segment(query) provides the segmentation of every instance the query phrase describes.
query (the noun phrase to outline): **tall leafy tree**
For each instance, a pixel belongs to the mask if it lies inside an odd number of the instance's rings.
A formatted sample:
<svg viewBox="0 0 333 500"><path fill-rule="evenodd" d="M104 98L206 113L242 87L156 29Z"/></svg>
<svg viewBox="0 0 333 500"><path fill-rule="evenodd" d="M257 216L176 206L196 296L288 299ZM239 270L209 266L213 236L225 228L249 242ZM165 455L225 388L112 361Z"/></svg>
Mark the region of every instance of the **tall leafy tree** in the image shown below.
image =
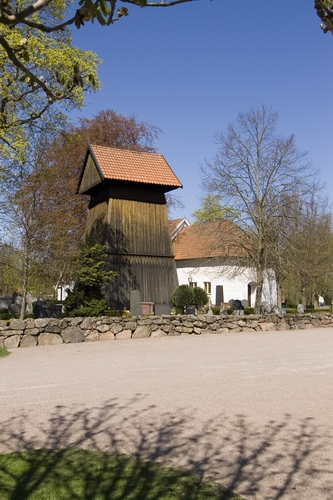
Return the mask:
<svg viewBox="0 0 333 500"><path fill-rule="evenodd" d="M50 122L50 115L47 121L45 116L41 118L42 131L37 135L33 130L29 136L29 140L23 151L24 155L19 158L15 157L10 161L9 173L3 175L2 182L3 190L0 197L0 207L2 218L15 238L16 243L15 247L18 257L16 266L20 271L21 278L20 285L22 292L22 300L21 317L24 317L26 302L26 297L31 276L40 274L39 269L44 264L44 242L48 232L48 224L41 224L40 215L43 209L42 204L43 195L40 188L41 182L47 170L47 166L44 160L44 148L56 134L58 117L57 113Z"/></svg>
<svg viewBox="0 0 333 500"><path fill-rule="evenodd" d="M208 192L220 195L226 206L232 206L234 210L234 220L242 232L237 242L247 254L247 265L255 269L257 286L255 309L260 310L265 272L272 266L279 240L283 237L285 224L281 213L286 209L285 205L291 198L300 200L304 203L309 202L320 187L316 173L307 159L307 154L298 150L293 135L283 138L278 135L276 126L279 115L264 105L257 109L252 109L248 112L239 114L235 122L229 125L226 132L217 134L219 149L213 162L208 162L205 174L205 184ZM288 213L289 220L294 217L294 213Z"/></svg>
<svg viewBox="0 0 333 500"><path fill-rule="evenodd" d="M76 266L77 256L77 246L82 240L86 221L88 200L85 196L81 196L76 193L78 180L86 151L88 141L95 144L142 151L154 151L154 141L159 133L159 128L149 124L137 121L134 116L126 117L118 114L111 110L99 112L92 120L82 119L78 125L67 127L43 150L43 171L32 172L25 190L27 197L35 182L38 187L39 204L35 215L38 228L43 237L39 261L43 263L39 272L44 274L44 282L63 284L68 284L72 270Z"/></svg>
<svg viewBox="0 0 333 500"><path fill-rule="evenodd" d="M25 123L33 123L52 104L62 102L69 103L74 100L76 107L81 98L81 89L87 89L98 86L97 78L95 72L97 60L93 54L71 47L69 26L74 25L79 29L86 23L96 21L103 26L110 25L129 14L126 3L138 7L167 7L190 2L195 0L180 0L149 2L145 0L79 0L74 14L69 0L0 0L0 60L3 71L0 95L3 91L2 106L5 110L6 120L1 123L7 131ZM30 110L19 104L26 101L33 105ZM8 141L9 135L3 135L0 139ZM9 92L5 92L8 86Z"/></svg>
<svg viewBox="0 0 333 500"><path fill-rule="evenodd" d="M58 112L60 118L60 111L66 112L74 108L82 108L84 101L84 93L99 89L97 68L100 61L95 54L72 46L71 34L67 28L57 31L48 33L38 30L34 30L25 23L16 23L7 25L0 24L0 150L2 157L9 158L16 154L21 160L28 140L27 131L29 136L32 127L41 128L40 118L53 108L53 113ZM51 4L43 14L39 11L33 14L30 23L37 24L42 21L41 16L53 26L64 18L67 6L64 1ZM17 14L26 4L18 0L14 2L1 2L2 8L6 5L6 9Z"/></svg>

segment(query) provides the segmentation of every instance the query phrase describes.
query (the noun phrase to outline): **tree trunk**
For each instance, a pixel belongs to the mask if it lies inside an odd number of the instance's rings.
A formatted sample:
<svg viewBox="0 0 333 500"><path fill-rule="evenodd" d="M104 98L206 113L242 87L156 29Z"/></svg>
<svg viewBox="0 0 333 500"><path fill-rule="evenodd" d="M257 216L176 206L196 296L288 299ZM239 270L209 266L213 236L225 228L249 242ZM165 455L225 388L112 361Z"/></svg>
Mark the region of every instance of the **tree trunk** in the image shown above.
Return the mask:
<svg viewBox="0 0 333 500"><path fill-rule="evenodd" d="M260 314L261 312L262 301L263 281L263 270L261 266L259 266L261 265L257 266L257 283L256 294L255 305L254 309L256 314Z"/></svg>
<svg viewBox="0 0 333 500"><path fill-rule="evenodd" d="M25 252L24 253L23 270L22 289L22 299L20 315L20 320L23 320L25 316L26 308L27 287L28 287L29 265L29 248L26 248Z"/></svg>

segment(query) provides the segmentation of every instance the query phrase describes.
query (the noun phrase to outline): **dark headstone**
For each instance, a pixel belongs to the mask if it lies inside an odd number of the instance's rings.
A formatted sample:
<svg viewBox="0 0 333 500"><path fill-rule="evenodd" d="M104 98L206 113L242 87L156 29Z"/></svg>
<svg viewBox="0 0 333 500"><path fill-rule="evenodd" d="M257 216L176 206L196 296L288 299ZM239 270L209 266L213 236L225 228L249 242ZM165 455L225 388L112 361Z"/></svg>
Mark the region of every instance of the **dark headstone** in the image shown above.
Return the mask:
<svg viewBox="0 0 333 500"><path fill-rule="evenodd" d="M223 285L217 285L216 288L216 295L215 304L216 306L220 306L220 304L224 302L224 296Z"/></svg>
<svg viewBox="0 0 333 500"><path fill-rule="evenodd" d="M171 310L171 306L168 304L155 304L155 309L154 313L156 316L160 316L164 314L167 315L169 315Z"/></svg>
<svg viewBox="0 0 333 500"><path fill-rule="evenodd" d="M8 307L11 303L12 305L12 297L10 296L2 296L4 297L0 297L0 309L4 309L4 308L8 309Z"/></svg>
<svg viewBox="0 0 333 500"><path fill-rule="evenodd" d="M19 314L21 310L21 305L16 303L12 304L11 303L8 307L8 310L10 314Z"/></svg>
<svg viewBox="0 0 333 500"><path fill-rule="evenodd" d="M60 319L62 316L62 304L48 305L46 303L39 301L38 300L33 309L34 316L35 320L37 318L56 318Z"/></svg>
<svg viewBox="0 0 333 500"><path fill-rule="evenodd" d="M142 308L141 295L139 290L132 290L130 294L130 311L132 316L141 316L143 313Z"/></svg>
<svg viewBox="0 0 333 500"><path fill-rule="evenodd" d="M196 310L194 306L190 306L186 307L186 314L189 315L194 315L196 314Z"/></svg>
<svg viewBox="0 0 333 500"><path fill-rule="evenodd" d="M233 299L229 301L230 309L233 311L237 311L244 310L244 307L241 301L237 299L238 300L233 300Z"/></svg>

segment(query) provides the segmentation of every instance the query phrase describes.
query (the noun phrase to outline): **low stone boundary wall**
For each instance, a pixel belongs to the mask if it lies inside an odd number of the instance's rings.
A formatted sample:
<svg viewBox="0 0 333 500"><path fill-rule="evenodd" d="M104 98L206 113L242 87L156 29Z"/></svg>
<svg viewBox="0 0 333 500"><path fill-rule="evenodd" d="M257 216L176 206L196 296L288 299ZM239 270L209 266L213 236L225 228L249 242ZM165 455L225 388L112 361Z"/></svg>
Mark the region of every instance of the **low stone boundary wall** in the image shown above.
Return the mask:
<svg viewBox="0 0 333 500"><path fill-rule="evenodd" d="M273 331L284 330L294 330L323 327L333 327L333 315L327 313L317 314L280 315L219 316L209 315L182 315L144 316L128 318L111 318L107 317L95 318L70 318L60 319L46 318L21 320L0 321L0 347L11 349L21 347L27 347L108 340L117 340L167 336L211 334L226 334L232 332Z"/></svg>

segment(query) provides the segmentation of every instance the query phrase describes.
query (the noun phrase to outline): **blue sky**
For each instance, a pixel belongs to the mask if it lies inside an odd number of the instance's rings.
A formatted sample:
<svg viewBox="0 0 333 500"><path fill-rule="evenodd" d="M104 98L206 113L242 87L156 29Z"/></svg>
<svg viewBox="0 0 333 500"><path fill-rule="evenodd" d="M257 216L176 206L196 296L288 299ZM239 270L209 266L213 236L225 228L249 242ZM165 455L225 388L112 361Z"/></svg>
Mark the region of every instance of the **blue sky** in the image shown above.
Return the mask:
<svg viewBox="0 0 333 500"><path fill-rule="evenodd" d="M74 120L79 116L90 118L103 109L109 108L125 116L135 115L138 120L158 125L163 131L156 145L185 187L174 192L183 200L185 207L171 213L174 218L185 217L192 221L191 213L200 206L201 188L201 167L216 154L215 132L225 131L228 124L236 118L238 113L265 104L279 112L278 131L284 137L294 132L299 149L308 151L312 162L320 171L322 180L327 183L325 193L333 203L332 134L333 126L333 39L330 33L324 35L319 27L320 21L314 9L312 0L279 0L275 2L264 0L241 0L234 2L223 0L200 0L171 8L137 8L128 4L130 15L108 27L86 25L79 30L73 30L73 41L79 48L94 50L104 62L99 71L102 87L98 93L87 96L87 104L83 110L72 115Z"/></svg>

